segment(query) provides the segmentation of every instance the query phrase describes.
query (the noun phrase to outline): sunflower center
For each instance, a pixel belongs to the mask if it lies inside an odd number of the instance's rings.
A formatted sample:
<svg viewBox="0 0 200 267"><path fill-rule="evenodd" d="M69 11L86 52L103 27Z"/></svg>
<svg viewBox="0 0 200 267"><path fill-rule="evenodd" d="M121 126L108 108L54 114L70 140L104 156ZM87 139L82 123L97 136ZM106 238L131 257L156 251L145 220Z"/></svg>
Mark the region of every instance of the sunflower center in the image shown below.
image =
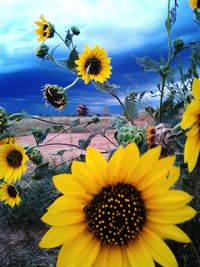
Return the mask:
<svg viewBox="0 0 200 267"><path fill-rule="evenodd" d="M13 150L9 152L7 156L7 161L9 165L13 168L16 168L21 166L22 159L22 155L20 151L16 150Z"/></svg>
<svg viewBox="0 0 200 267"><path fill-rule="evenodd" d="M101 64L100 60L94 57L89 58L86 62L85 67L87 74L89 74L98 75L101 69Z"/></svg>
<svg viewBox="0 0 200 267"><path fill-rule="evenodd" d="M124 183L118 183L114 185L109 185L102 188L100 192L94 196L94 197L88 205L84 207L85 216L88 226L89 231L93 233L96 238L103 244L113 246L120 246L127 245L129 241L134 239L138 234L142 228L146 220L145 209L142 198L141 199L141 194L132 184Z"/></svg>
<svg viewBox="0 0 200 267"><path fill-rule="evenodd" d="M8 195L13 198L15 198L17 196L17 192L15 188L16 187L10 186L8 186Z"/></svg>

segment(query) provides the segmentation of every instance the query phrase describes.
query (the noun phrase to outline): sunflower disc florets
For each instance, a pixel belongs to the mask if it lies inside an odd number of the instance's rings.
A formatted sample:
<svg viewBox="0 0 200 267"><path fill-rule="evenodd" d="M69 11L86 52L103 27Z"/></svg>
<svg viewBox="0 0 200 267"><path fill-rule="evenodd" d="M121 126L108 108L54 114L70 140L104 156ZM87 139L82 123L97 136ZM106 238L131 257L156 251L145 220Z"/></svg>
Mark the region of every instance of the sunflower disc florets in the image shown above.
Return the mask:
<svg viewBox="0 0 200 267"><path fill-rule="evenodd" d="M143 131L139 128L133 125L128 124L120 128L117 134L117 139L119 143L120 144L124 146L128 145L129 143L134 142L138 145L141 146L143 144L144 140L144 138Z"/></svg>
<svg viewBox="0 0 200 267"><path fill-rule="evenodd" d="M60 87L57 85L46 84L42 89L43 89L43 95L45 99L47 104L50 103L51 105L59 110L60 110L64 109L67 103L67 96L64 89L61 87Z"/></svg>

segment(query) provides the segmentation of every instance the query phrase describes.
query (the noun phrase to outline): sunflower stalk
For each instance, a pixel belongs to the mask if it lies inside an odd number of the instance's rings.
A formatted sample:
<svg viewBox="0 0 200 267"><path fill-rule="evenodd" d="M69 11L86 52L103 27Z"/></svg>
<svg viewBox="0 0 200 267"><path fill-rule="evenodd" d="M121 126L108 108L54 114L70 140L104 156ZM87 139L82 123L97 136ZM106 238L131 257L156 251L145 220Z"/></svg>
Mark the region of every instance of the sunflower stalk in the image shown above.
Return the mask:
<svg viewBox="0 0 200 267"><path fill-rule="evenodd" d="M65 91L70 88L74 86L81 78L79 77L77 77L72 83L67 86L63 88L64 90Z"/></svg>

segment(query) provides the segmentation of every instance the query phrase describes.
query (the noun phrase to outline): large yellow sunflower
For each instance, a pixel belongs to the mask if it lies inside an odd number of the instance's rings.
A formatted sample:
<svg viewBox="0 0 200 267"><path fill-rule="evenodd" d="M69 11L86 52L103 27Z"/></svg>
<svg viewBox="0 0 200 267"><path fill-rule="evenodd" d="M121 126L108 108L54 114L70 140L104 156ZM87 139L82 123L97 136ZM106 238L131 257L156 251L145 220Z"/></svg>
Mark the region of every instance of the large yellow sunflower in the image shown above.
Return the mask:
<svg viewBox="0 0 200 267"><path fill-rule="evenodd" d="M26 172L26 161L29 159L21 145L11 144L0 145L0 178L5 178L3 179L7 182L17 181L16 180L20 179L21 175Z"/></svg>
<svg viewBox="0 0 200 267"><path fill-rule="evenodd" d="M40 27L39 28L35 30L36 34L40 35L39 36L38 41L41 42L39 41L44 41L49 38L53 37L54 33L55 32L54 27L50 22L46 21L43 15L40 16L41 21L36 21L35 24Z"/></svg>
<svg viewBox="0 0 200 267"><path fill-rule="evenodd" d="M189 237L179 228L175 224L182 223L192 218L197 212L187 204L191 201L192 197L183 191L170 189L179 178L179 168L172 166L176 157L172 156L160 159L161 147L153 148L140 157L138 149L134 142L125 148L119 147L108 163L100 152L90 147L86 151L86 162L72 162L72 174L62 174L53 177L54 184L63 195L52 204L42 218L42 221L52 226L43 237L40 243L40 247L51 248L62 245L57 262L57 267L155 267L154 260L164 267L178 267L177 262L173 254L163 240L167 238L186 243L190 242Z"/></svg>
<svg viewBox="0 0 200 267"><path fill-rule="evenodd" d="M82 54L80 56L79 54L79 59L75 61L77 65L76 69L78 70L78 75L81 75L83 80L84 80L85 84L89 83L90 80L94 80L102 83L107 80L106 79L110 77L112 68L110 64L111 59L107 57L107 53L105 52L104 48L100 48L97 44L93 49L91 49L86 45L84 50Z"/></svg>
<svg viewBox="0 0 200 267"><path fill-rule="evenodd" d="M16 186L11 184L5 183L1 184L0 185L0 201L4 201L4 202L12 207L16 206L14 205L19 205L19 204L21 201L21 199L19 195L19 191L17 190Z"/></svg>
<svg viewBox="0 0 200 267"><path fill-rule="evenodd" d="M190 0L190 6L194 9L200 9L200 0Z"/></svg>
<svg viewBox="0 0 200 267"><path fill-rule="evenodd" d="M198 79L194 79L192 87L192 91L195 98L187 107L183 115L182 120L180 126L184 129L191 127L193 127L186 133L187 139L185 144L184 153L184 159L185 163L188 163L188 166L189 172L192 172L196 164L198 157L200 149L200 80Z"/></svg>

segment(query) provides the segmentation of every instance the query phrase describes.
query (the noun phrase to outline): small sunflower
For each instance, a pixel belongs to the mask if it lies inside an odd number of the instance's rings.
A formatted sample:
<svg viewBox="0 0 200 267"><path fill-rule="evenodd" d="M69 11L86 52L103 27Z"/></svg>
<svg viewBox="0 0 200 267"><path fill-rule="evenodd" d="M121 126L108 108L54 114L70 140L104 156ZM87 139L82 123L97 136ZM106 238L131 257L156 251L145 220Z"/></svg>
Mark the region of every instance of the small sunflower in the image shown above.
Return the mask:
<svg viewBox="0 0 200 267"><path fill-rule="evenodd" d="M79 55L79 59L74 62L77 64L76 70L77 68L78 74L79 75L81 75L83 80L84 80L85 84L89 83L90 80L98 81L98 82L102 83L107 80L106 79L110 77L112 68L110 64L111 59L107 57L107 53L105 52L104 48L100 48L97 44L93 49L91 49L86 45L85 49L81 55Z"/></svg>
<svg viewBox="0 0 200 267"><path fill-rule="evenodd" d="M43 237L40 243L40 247L51 248L62 245L57 262L57 267L65 267L69 266L100 267L104 266L115 267L155 267L154 260L162 266L178 267L177 262L172 252L162 239L168 238L185 243L191 242L189 238L176 224L182 223L192 218L197 212L187 204L193 199L190 195L180 190L170 189L179 178L179 168L173 166L175 159L174 155L159 160L161 147L151 149L140 157L139 151L134 142L124 148L120 146L108 162L107 162L101 153L90 147L86 151L86 162L80 162L74 161L72 165L72 174L63 174L52 177L56 188L64 195L57 199L48 209L47 213L42 217L42 221L52 226Z"/></svg>
<svg viewBox="0 0 200 267"><path fill-rule="evenodd" d="M25 173L26 169L26 161L29 159L21 145L11 144L0 145L0 164L1 168L0 169L0 178L4 178L5 181L8 182L19 180L22 174Z"/></svg>
<svg viewBox="0 0 200 267"><path fill-rule="evenodd" d="M7 144L14 144L16 140L15 137L11 136L6 136L8 137L4 137L0 138L0 145Z"/></svg>
<svg viewBox="0 0 200 267"><path fill-rule="evenodd" d="M54 27L50 22L46 21L43 15L40 16L41 21L36 21L35 24L40 27L39 28L35 30L36 34L40 35L39 36L38 41L41 42L39 41L44 41L49 38L52 38L54 35L54 31L55 33Z"/></svg>
<svg viewBox="0 0 200 267"><path fill-rule="evenodd" d="M194 9L200 9L200 0L190 0L190 6Z"/></svg>
<svg viewBox="0 0 200 267"><path fill-rule="evenodd" d="M183 115L182 120L180 126L184 129L188 128L192 127L191 128L186 134L187 138L184 149L184 162L189 164L188 165L189 172L192 172L196 165L196 164L200 150L200 97L200 80L198 79L194 79L193 82L192 87L192 91L195 99L188 105Z"/></svg>
<svg viewBox="0 0 200 267"><path fill-rule="evenodd" d="M152 127L148 127L146 130L146 139L147 143L149 146L149 148L152 148L157 146L155 141L156 137L156 131L154 126L150 126Z"/></svg>
<svg viewBox="0 0 200 267"><path fill-rule="evenodd" d="M21 199L19 195L19 191L18 191L16 186L12 184L4 183L2 184L0 184L0 201L4 201L4 202L12 207L16 206L14 205L19 205L21 201Z"/></svg>

